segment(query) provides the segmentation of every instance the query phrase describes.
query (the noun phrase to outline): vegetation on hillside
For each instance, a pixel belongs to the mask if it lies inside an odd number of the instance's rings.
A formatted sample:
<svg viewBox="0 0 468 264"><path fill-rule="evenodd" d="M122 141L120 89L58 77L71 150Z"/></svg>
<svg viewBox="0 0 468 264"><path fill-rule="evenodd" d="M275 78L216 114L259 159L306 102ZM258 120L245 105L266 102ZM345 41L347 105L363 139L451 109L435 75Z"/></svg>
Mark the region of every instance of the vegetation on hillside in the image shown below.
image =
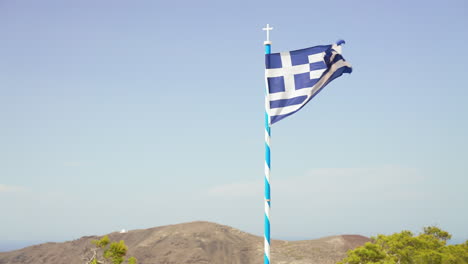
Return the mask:
<svg viewBox="0 0 468 264"><path fill-rule="evenodd" d="M111 242L107 235L98 240L93 240L92 243L96 246L91 249L91 257L84 258L86 264L123 264L125 260L127 264L137 264L137 260L135 257L125 258L128 250L128 248L122 239L118 242Z"/></svg>
<svg viewBox="0 0 468 264"><path fill-rule="evenodd" d="M462 244L456 245L447 245L447 241L451 238L451 234L436 227L432 226L423 228L423 232L416 236L411 231L404 231L390 235L379 235L376 237L372 237L372 242L368 242L364 245L348 252L347 257L337 264L468 264L468 241Z"/></svg>

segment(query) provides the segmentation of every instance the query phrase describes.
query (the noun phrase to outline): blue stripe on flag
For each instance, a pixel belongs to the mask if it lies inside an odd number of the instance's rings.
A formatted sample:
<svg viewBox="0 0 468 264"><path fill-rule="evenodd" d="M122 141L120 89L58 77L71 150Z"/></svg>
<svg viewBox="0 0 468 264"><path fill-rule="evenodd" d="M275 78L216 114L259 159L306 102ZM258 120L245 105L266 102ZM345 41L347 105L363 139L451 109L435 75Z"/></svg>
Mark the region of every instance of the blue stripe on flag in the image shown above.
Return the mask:
<svg viewBox="0 0 468 264"><path fill-rule="evenodd" d="M318 62L310 63L310 71L325 69L327 68L327 66L324 61L320 61Z"/></svg>
<svg viewBox="0 0 468 264"><path fill-rule="evenodd" d="M299 110L301 109L299 109L295 111L287 114L281 115L271 116L271 124L273 124L291 115L295 113Z"/></svg>
<svg viewBox="0 0 468 264"><path fill-rule="evenodd" d="M323 52L329 50L331 47L331 45L322 45L324 46L319 46L298 50L292 51L290 52L291 56L292 64L293 66L298 65L305 64L309 63L308 58L309 55L311 55Z"/></svg>
<svg viewBox="0 0 468 264"><path fill-rule="evenodd" d="M272 101L270 101L270 108L279 108L293 105L302 104L307 98L307 96L305 94L304 96L300 96L288 99L283 99Z"/></svg>
<svg viewBox="0 0 468 264"><path fill-rule="evenodd" d="M312 87L317 83L319 79L310 79L310 73L308 72L300 74L298 74L294 75L295 84L295 88L296 90L304 88L308 88Z"/></svg>

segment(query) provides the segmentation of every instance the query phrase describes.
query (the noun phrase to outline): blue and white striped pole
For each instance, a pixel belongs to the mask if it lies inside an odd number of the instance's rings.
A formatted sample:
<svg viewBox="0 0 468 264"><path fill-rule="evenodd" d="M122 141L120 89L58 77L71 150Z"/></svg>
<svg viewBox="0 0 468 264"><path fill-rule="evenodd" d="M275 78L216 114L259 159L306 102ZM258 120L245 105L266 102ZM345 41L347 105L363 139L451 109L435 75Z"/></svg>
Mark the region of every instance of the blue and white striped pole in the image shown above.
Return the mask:
<svg viewBox="0 0 468 264"><path fill-rule="evenodd" d="M265 192L264 196L265 202L264 228L264 264L270 264L270 210L271 204L270 181L270 170L271 166L270 159L270 143L271 131L269 123L269 113L268 86L266 86L265 95L265 170L265 178L264 182L265 186ZM264 43L265 49L265 54L271 54L271 42L269 39L269 31L274 29L267 24L267 27L262 29L267 31L267 39Z"/></svg>

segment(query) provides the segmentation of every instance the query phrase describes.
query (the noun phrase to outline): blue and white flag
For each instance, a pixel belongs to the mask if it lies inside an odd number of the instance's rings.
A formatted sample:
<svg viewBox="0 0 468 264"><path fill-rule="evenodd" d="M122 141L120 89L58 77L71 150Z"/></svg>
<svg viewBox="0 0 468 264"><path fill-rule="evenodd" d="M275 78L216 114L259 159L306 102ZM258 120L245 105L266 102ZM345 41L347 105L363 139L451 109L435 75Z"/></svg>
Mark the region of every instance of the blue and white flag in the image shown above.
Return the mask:
<svg viewBox="0 0 468 264"><path fill-rule="evenodd" d="M318 46L294 51L268 54L266 56L266 77L268 97L267 107L270 120L269 123L273 124L286 117L298 111L326 86L329 82L345 73L352 73L351 65L341 56L341 45L345 42L340 40L337 44Z"/></svg>

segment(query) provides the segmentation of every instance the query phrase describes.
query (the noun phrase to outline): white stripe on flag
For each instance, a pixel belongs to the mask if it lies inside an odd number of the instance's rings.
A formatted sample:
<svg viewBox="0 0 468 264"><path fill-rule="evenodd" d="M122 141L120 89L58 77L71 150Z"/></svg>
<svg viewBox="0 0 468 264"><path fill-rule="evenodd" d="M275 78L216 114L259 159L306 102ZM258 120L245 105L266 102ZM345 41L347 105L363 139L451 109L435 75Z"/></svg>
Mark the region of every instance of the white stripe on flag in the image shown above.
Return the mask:
<svg viewBox="0 0 468 264"><path fill-rule="evenodd" d="M322 61L323 61L325 53L323 52L315 54L313 54L308 56L309 63L317 62Z"/></svg>
<svg viewBox="0 0 468 264"><path fill-rule="evenodd" d="M294 94L290 95L290 97L285 96L285 94L283 93L277 93L269 94L269 101L272 101L284 99L288 99L294 97L306 95L310 94L308 90L312 89L314 87L309 87L311 88L305 88L297 90L295 90Z"/></svg>
<svg viewBox="0 0 468 264"><path fill-rule="evenodd" d="M321 77L322 75L326 70L327 69L321 69L323 70L319 70L311 71L310 74L310 79L317 79Z"/></svg>

